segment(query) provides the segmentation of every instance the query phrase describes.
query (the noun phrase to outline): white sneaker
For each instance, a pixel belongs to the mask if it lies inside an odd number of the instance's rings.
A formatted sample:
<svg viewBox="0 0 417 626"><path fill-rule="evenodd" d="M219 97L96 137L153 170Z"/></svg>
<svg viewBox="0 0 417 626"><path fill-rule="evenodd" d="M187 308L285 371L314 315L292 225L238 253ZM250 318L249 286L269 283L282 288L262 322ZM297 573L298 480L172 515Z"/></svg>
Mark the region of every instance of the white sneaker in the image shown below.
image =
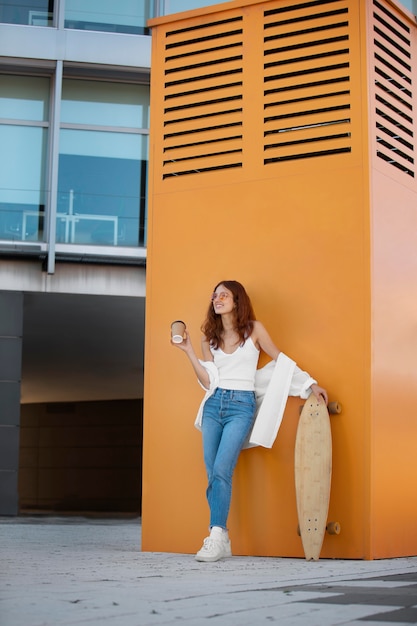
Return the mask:
<svg viewBox="0 0 417 626"><path fill-rule="evenodd" d="M222 536L213 533L204 539L202 548L196 553L195 560L203 562L214 562L232 556L231 547L231 543L226 533Z"/></svg>

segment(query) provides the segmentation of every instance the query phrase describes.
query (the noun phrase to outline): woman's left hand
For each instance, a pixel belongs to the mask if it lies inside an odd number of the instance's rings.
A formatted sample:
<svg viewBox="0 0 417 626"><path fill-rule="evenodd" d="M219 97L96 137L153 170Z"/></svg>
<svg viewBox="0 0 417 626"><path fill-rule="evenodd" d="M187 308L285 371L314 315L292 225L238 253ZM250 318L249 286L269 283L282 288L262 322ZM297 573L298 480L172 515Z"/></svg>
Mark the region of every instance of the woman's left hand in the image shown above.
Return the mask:
<svg viewBox="0 0 417 626"><path fill-rule="evenodd" d="M327 407L328 402L328 398L327 391L323 388L316 384L312 384L311 387L312 392L319 402L320 401L324 400L324 401Z"/></svg>

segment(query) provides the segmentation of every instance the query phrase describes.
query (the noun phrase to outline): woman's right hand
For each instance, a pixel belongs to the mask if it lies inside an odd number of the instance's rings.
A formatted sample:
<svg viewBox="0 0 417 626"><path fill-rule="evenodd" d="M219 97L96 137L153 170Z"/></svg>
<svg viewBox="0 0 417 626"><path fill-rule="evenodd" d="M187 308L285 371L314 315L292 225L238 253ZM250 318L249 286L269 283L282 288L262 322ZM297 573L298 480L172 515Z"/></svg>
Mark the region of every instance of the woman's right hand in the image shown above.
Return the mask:
<svg viewBox="0 0 417 626"><path fill-rule="evenodd" d="M175 347L185 352L190 361L193 368L200 382L204 388L208 389L210 385L210 379L208 374L204 367L201 365L192 345L190 335L186 329L184 333L184 340L180 343L174 343L171 338L171 344Z"/></svg>
<svg viewBox="0 0 417 626"><path fill-rule="evenodd" d="M180 343L176 343L171 340L171 345L172 345L187 353L190 353L193 349L190 336L187 330L185 330L184 333L184 337L182 342Z"/></svg>

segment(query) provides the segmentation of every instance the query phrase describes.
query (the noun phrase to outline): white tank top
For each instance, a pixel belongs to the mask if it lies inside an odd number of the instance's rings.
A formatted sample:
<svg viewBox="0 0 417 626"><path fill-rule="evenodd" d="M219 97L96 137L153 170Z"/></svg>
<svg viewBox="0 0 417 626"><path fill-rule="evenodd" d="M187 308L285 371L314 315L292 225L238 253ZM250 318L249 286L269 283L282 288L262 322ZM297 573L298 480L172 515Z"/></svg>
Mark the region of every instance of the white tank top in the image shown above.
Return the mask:
<svg viewBox="0 0 417 626"><path fill-rule="evenodd" d="M214 363L219 371L219 387L225 389L254 391L255 387L254 382L259 356L259 351L256 347L250 337L232 353L226 353L220 349L211 349L214 359Z"/></svg>

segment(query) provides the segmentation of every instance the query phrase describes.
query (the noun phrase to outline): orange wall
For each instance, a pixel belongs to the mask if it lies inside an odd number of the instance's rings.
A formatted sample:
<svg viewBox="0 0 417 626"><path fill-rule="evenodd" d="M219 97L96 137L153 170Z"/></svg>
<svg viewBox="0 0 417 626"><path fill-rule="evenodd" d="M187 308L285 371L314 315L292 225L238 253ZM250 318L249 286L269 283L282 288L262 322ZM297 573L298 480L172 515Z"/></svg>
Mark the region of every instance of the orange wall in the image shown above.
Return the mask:
<svg viewBox="0 0 417 626"><path fill-rule="evenodd" d="M180 318L186 321L198 350L200 337L199 326L205 314L209 296L216 282L226 277L236 278L247 286L259 318L266 324L279 347L317 377L344 406L343 415L333 418L335 466L331 515L343 524L345 534L338 539L339 545L345 540L346 556L364 556L352 548L355 517L364 517L363 503L356 499L357 488L363 489L365 470L366 379L369 374L369 351L367 344L368 277L363 268L367 252L363 230L358 228L363 206L363 186L348 184L338 172L334 172L333 185L315 176L278 181L263 181L264 198L253 202L259 182L211 188L170 196L169 206L153 217L151 258L149 262L146 361L144 488L143 511L143 547L150 550L194 551L209 522L204 498L205 480L201 456L200 435L192 425L202 393L184 356L169 345L169 328L171 320ZM293 453L298 402L293 401L273 450L251 450L244 452L237 471L232 514L230 520L235 552L290 555L299 553L293 479ZM294 198L294 187L305 186L311 199L308 210ZM327 208L342 191L338 202L338 218L343 217L344 227L339 227ZM204 215L220 226L204 233ZM197 202L200 210L190 216L189 205ZM333 556L335 539L328 539L328 548ZM352 215L352 206L356 206L357 215ZM251 547L256 534L258 545ZM262 533L252 531L257 527L263 529Z"/></svg>
<svg viewBox="0 0 417 626"><path fill-rule="evenodd" d="M417 438L417 424L412 407L417 403L417 375L416 370L417 336L416 328L417 312L416 286L417 282L417 210L416 194L403 187L393 187L390 179L379 172L374 172L374 192L375 210L373 214L374 243L373 248L373 307L372 311L373 331L372 422L372 503L373 549L375 557L387 556L404 556L417 553L417 465L415 449Z"/></svg>
<svg viewBox="0 0 417 626"><path fill-rule="evenodd" d="M381 519L383 466L381 452L392 429L376 429L378 377L372 363L374 337L384 337L384 324L374 331L376 301L370 277L380 257L371 248L368 143L367 63L364 56L363 5L357 2L340 2L349 9L349 124L351 152L280 161L264 167L262 149L264 108L263 87L259 71L264 62L259 51L263 47L262 9L284 5L282 1L261 2L232 2L206 11L198 11L154 21L151 97L150 195L147 282L143 486L143 550L195 553L207 531L208 519L200 435L192 424L203 394L184 355L170 345L170 321L184 318L199 352L200 328L213 286L221 279L237 279L248 287L258 318L264 322L278 346L329 389L330 399L342 402L343 414L332 418L333 446L333 479L329 519L341 522L342 534L325 538L322 557L369 558L385 555L381 541L387 524ZM242 167L164 178L168 166L162 165L170 148L164 134L186 123L172 124L174 114L166 110L172 98L166 83L172 79L172 72L164 74L168 66L166 42L174 41L178 32L209 20L239 15L243 15L242 101ZM302 556L301 540L298 536L293 471L294 442L300 401L291 398L273 450L253 449L242 452L236 472L229 525L235 554ZM304 60L297 67L305 69L309 62ZM284 53L293 58L294 50ZM213 158L198 161L213 163Z"/></svg>
<svg viewBox="0 0 417 626"><path fill-rule="evenodd" d="M384 37L386 51L381 52L381 46L374 45L388 32L382 24L376 36L372 29L371 13L372 7L368 5L368 32L370 68L370 129L382 124L385 129L372 133L371 154L370 208L371 226L371 345L372 349L370 442L371 458L371 498L370 503L371 553L374 558L417 555L417 465L415 451L417 436L417 421L411 408L417 401L417 335L416 331L417 309L416 287L417 281L417 172L415 162L415 150L406 146L417 136L417 92L410 86L414 85L417 68L417 29L414 17L386 3L389 13L401 21L401 45L394 48ZM386 79L379 70L386 70L385 58L394 69L388 92Z"/></svg>

